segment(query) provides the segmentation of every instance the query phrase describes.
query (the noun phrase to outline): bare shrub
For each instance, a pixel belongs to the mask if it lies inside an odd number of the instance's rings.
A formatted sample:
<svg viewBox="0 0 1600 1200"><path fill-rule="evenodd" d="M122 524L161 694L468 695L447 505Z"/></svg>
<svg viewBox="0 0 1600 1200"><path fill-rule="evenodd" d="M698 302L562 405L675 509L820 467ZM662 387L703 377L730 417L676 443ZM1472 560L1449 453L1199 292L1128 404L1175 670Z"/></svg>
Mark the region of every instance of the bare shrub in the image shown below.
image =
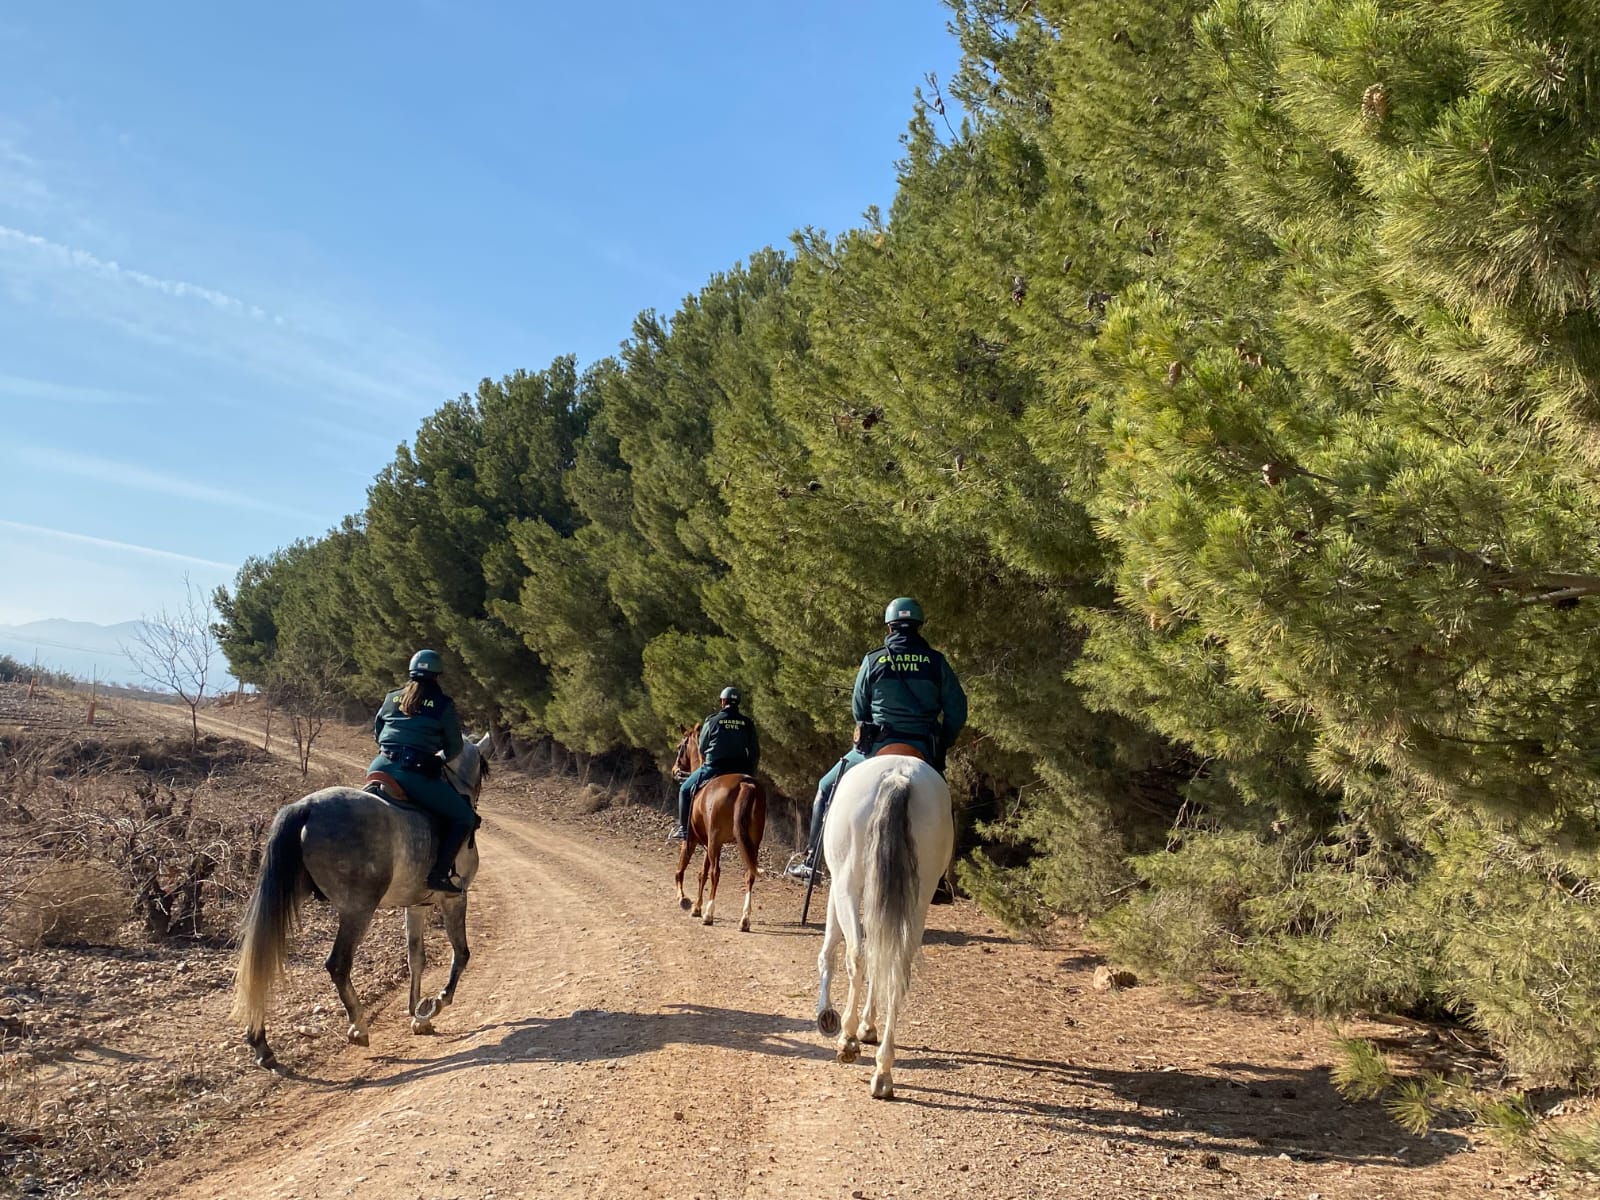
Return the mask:
<svg viewBox="0 0 1600 1200"><path fill-rule="evenodd" d="M0 864L0 939L22 945L105 938L134 913L152 937L197 936L207 932L207 903L221 897L226 910L214 924L219 931L231 924L233 908L250 887L251 856L260 840L262 817L223 819L194 813L195 789L157 781L186 779L207 787L212 771L233 761L206 742L192 749L167 743L73 741L23 747L0 760Z"/></svg>
<svg viewBox="0 0 1600 1200"><path fill-rule="evenodd" d="M130 897L121 874L108 863L93 861L51 861L45 863L11 890L0 916L0 939L25 949L35 949L39 946L110 942L129 915Z"/></svg>
<svg viewBox="0 0 1600 1200"><path fill-rule="evenodd" d="M597 785L591 783L583 786L578 795L574 808L579 814L588 815L600 812L610 807L612 800L610 793Z"/></svg>

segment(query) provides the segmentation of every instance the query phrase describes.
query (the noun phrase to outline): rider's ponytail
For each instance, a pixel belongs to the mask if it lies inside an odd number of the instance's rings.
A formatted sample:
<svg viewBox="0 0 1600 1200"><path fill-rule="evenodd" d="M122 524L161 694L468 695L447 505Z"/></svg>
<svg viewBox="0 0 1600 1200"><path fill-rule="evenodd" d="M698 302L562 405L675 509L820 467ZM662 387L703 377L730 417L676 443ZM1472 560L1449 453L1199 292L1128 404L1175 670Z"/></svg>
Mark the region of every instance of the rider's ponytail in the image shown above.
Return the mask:
<svg viewBox="0 0 1600 1200"><path fill-rule="evenodd" d="M436 680L431 678L421 679L413 678L405 686L397 706L404 715L413 716L420 710L424 696L437 695L441 690Z"/></svg>

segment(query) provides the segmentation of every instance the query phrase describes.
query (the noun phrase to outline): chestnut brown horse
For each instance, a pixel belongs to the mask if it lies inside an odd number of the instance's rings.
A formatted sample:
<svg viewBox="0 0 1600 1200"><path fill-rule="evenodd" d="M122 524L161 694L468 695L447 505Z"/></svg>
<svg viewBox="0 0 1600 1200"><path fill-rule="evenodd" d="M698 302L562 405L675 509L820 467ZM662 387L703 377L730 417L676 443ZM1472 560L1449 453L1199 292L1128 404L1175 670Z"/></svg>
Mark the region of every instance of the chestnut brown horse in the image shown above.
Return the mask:
<svg viewBox="0 0 1600 1200"><path fill-rule="evenodd" d="M736 773L714 775L695 795L674 879L680 906L711 926L720 877L720 859L723 846L735 841L744 859L746 887L740 930L750 932L753 889L758 872L758 854L765 827L767 800L763 785L753 776ZM699 748L699 724L686 730L675 755L673 774L680 782L703 764ZM682 882L696 847L703 844L708 849L700 870L698 894L693 904L685 894ZM704 898L708 876L711 889L709 902Z"/></svg>

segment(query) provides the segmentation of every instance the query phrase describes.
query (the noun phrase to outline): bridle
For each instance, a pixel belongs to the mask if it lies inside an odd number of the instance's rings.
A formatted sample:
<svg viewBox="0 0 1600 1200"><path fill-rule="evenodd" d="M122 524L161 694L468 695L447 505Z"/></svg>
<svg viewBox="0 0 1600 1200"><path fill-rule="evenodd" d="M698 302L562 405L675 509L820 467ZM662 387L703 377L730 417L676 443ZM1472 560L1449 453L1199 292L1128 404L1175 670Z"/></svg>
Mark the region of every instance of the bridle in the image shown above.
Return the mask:
<svg viewBox="0 0 1600 1200"><path fill-rule="evenodd" d="M690 773L688 766L689 755L688 750L689 742L696 729L692 728L686 731L677 748L672 769L673 778L682 783Z"/></svg>

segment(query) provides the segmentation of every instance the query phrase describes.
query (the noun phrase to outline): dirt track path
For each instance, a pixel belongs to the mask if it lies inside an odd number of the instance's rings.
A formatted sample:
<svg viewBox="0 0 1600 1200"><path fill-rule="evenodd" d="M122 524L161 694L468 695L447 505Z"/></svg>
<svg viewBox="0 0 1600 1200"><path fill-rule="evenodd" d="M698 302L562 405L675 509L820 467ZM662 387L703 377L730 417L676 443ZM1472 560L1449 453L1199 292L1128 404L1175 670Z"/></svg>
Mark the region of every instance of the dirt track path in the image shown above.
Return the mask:
<svg viewBox="0 0 1600 1200"><path fill-rule="evenodd" d="M818 933L797 929L798 889L766 877L758 884L755 932L737 933L737 882L725 872L721 920L707 930L672 902L669 849L536 817L499 781L486 796L481 869L472 891L473 961L436 1038L411 1038L398 996L376 1008L370 1049L313 1044L282 1054L289 1067L266 1106L187 1156L149 1169L135 1195L203 1200L215 1197L820 1196L1277 1196L1444 1197L1512 1187L1495 1154L1476 1154L1455 1134L1408 1138L1371 1105L1345 1106L1326 1083L1331 1038L1311 1022L1184 1004L1158 988L1099 994L1088 986L1095 960L1069 949L1019 945L1000 936L969 903L935 910L896 1070L900 1102L873 1102L867 1090L869 1063L841 1067L811 1026ZM393 919L379 921L371 936L400 942ZM278 1031L296 1015L275 1012Z"/></svg>

